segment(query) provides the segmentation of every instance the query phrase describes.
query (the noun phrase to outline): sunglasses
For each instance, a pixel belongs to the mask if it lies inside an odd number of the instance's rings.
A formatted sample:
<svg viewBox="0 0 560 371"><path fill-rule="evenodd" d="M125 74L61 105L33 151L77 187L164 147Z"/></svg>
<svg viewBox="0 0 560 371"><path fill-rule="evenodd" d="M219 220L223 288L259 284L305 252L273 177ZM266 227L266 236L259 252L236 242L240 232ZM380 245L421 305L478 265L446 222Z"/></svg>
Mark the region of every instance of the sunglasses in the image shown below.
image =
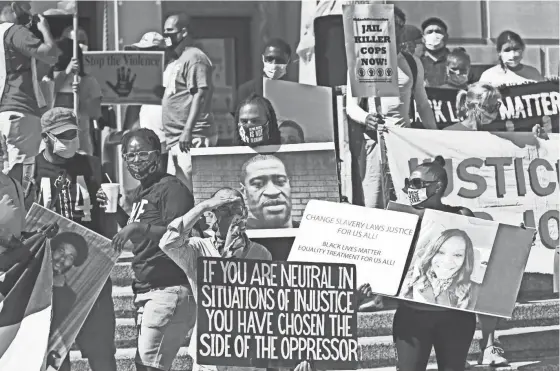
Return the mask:
<svg viewBox="0 0 560 371"><path fill-rule="evenodd" d="M225 205L227 206L222 206L211 211L216 215L219 215L223 217L228 217L236 215L242 215L244 211L244 208L240 205L235 205L229 206Z"/></svg>
<svg viewBox="0 0 560 371"><path fill-rule="evenodd" d="M493 113L497 111L501 107L502 103L501 101L497 101L495 104L491 105L482 105L481 103L480 107L484 110L489 113Z"/></svg>
<svg viewBox="0 0 560 371"><path fill-rule="evenodd" d="M151 150L153 151L145 151L131 152L122 154L122 157L125 161L130 162L135 161L136 157L139 161L148 161L151 154L154 153L159 153L159 151L155 150Z"/></svg>
<svg viewBox="0 0 560 371"><path fill-rule="evenodd" d="M407 178L405 180L405 188L418 189L426 188L430 185L436 183L438 183L438 181L425 181L419 178L415 178L411 179Z"/></svg>

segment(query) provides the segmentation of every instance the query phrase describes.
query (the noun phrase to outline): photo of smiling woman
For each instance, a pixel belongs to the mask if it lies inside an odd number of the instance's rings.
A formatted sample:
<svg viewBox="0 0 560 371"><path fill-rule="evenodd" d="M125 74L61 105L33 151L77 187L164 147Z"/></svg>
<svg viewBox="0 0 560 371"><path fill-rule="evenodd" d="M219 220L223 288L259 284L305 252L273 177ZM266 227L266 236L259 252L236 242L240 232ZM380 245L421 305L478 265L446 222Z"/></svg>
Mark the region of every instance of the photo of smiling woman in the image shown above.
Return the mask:
<svg viewBox="0 0 560 371"><path fill-rule="evenodd" d="M448 229L441 233L438 238L430 241L414 265L409 271L402 290L402 296L408 299L462 309L474 309L475 297L472 293L475 285L471 280L474 266L474 253L473 242L466 232L460 229Z"/></svg>

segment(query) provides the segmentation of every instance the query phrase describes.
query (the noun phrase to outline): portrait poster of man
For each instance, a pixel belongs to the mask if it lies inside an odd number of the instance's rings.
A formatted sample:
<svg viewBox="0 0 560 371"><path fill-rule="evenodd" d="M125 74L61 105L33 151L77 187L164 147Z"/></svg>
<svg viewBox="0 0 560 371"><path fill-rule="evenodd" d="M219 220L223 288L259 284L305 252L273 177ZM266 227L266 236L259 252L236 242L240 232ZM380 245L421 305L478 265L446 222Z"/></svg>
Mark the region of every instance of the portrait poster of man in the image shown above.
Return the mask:
<svg viewBox="0 0 560 371"><path fill-rule="evenodd" d="M317 143L301 145L265 146L255 148L245 147L226 147L191 149L192 155L194 196L196 204L211 197L212 194L221 188L228 187L240 190L244 198L249 211L247 226L248 230L259 230L259 237L287 237L296 235L294 228L298 228L307 202L311 199L315 199L339 202L339 190L334 143Z"/></svg>
<svg viewBox="0 0 560 371"><path fill-rule="evenodd" d="M334 141L334 114L332 88L328 87L307 85L286 81L264 79L264 96L271 101L277 115L280 132L283 144L321 143Z"/></svg>
<svg viewBox="0 0 560 371"><path fill-rule="evenodd" d="M52 254L53 280L53 310L47 355L47 369L57 369L68 353L118 258L118 253L113 250L110 240L37 204L33 204L26 217L26 225L28 230L38 230L42 227L55 223L59 226L57 233L48 240Z"/></svg>
<svg viewBox="0 0 560 371"><path fill-rule="evenodd" d="M415 246L408 269L405 274L398 296L401 299L432 305L507 318L511 317L531 247L534 230L517 227L477 218L431 210L417 210L405 205L390 203L388 209L410 213L421 214L422 219Z"/></svg>

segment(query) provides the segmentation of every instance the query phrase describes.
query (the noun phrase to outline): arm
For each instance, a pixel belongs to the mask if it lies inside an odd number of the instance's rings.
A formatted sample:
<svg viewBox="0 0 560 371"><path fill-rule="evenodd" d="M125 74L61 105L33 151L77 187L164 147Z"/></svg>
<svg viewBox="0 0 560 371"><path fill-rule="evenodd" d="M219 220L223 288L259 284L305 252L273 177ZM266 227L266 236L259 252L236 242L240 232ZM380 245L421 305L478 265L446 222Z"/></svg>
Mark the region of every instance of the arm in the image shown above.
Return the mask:
<svg viewBox="0 0 560 371"><path fill-rule="evenodd" d="M192 103L183 132L190 135L195 124L198 119L206 100L211 84L211 66L205 63L197 62L190 66L189 66L184 77L187 88L191 93L193 97Z"/></svg>
<svg viewBox="0 0 560 371"><path fill-rule="evenodd" d="M416 57L414 57L417 67L418 72L417 81L415 88L414 96L417 106L418 112L421 118L423 126L427 129L431 129L436 130L438 129L436 124L435 117L427 96L424 85L425 78L424 73L424 69L422 64L420 60Z"/></svg>
<svg viewBox="0 0 560 371"><path fill-rule="evenodd" d="M366 119L369 113L363 110L359 105L360 99L352 96L351 83L348 75L347 81L348 81L347 85L346 104L346 112L349 118L357 123L366 126Z"/></svg>
<svg viewBox="0 0 560 371"><path fill-rule="evenodd" d="M49 65L53 64L57 61L59 53L60 53L50 33L45 31L44 36L45 41L43 42L32 34L28 29L22 26L14 26L19 28L13 32L12 43L16 50L30 58L35 58Z"/></svg>

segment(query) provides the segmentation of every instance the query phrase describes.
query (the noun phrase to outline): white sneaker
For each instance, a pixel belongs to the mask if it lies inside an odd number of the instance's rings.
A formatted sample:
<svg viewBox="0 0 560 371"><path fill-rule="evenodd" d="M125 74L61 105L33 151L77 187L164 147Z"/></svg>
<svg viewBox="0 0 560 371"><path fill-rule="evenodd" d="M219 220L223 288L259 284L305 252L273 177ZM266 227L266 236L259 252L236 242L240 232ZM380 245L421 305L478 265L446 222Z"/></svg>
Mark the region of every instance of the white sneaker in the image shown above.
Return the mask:
<svg viewBox="0 0 560 371"><path fill-rule="evenodd" d="M495 346L490 346L485 349L481 354L478 361L478 365L487 365L496 367L501 366L507 366L510 364L504 356L503 357L504 351L502 348Z"/></svg>

